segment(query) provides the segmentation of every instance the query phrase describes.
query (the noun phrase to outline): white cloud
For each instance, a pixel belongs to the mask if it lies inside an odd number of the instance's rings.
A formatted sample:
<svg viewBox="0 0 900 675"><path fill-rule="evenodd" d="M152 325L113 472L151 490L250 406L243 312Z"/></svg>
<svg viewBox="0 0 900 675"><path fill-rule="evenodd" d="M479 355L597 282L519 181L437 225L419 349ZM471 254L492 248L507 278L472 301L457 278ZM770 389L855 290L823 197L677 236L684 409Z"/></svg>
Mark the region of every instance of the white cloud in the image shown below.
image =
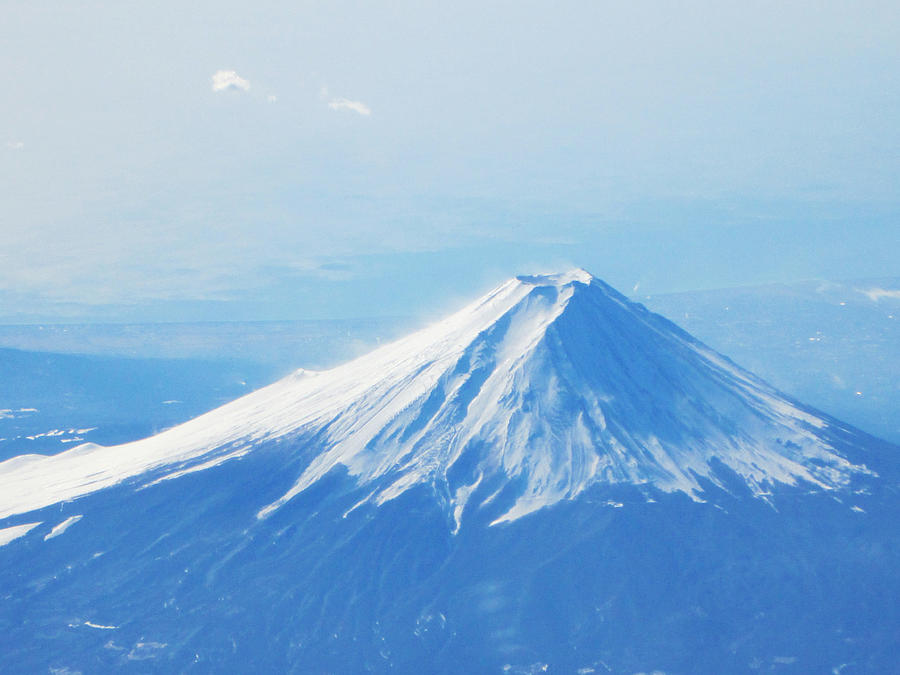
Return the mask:
<svg viewBox="0 0 900 675"><path fill-rule="evenodd" d="M12 150L19 150L24 149L25 145L23 141L18 140L16 141L11 141L7 142L7 147Z"/></svg>
<svg viewBox="0 0 900 675"><path fill-rule="evenodd" d="M267 101L271 103L274 103L278 101L278 99L276 95L271 94L267 96Z"/></svg>
<svg viewBox="0 0 900 675"><path fill-rule="evenodd" d="M878 302L881 298L900 299L900 290L888 290L881 288L876 287L866 290L861 289L858 291L869 297L873 302Z"/></svg>
<svg viewBox="0 0 900 675"><path fill-rule="evenodd" d="M329 108L336 110L347 110L352 111L364 116L369 116L371 113L371 109L365 104L358 101L354 101L344 98L332 99L328 104Z"/></svg>
<svg viewBox="0 0 900 675"><path fill-rule="evenodd" d="M220 70L212 75L212 91L219 92L231 90L235 90L246 91L250 89L250 82L240 76L233 70Z"/></svg>

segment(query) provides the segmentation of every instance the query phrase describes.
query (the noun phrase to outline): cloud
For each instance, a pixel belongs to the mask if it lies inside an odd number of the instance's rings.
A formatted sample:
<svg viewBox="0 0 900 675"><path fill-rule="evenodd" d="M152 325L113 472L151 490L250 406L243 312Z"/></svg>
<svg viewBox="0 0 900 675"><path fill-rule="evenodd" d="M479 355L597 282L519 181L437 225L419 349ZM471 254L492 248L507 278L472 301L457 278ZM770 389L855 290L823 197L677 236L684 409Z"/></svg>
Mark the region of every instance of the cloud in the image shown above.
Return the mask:
<svg viewBox="0 0 900 675"><path fill-rule="evenodd" d="M25 146L24 142L19 140L11 141L7 142L7 147L12 150L22 150Z"/></svg>
<svg viewBox="0 0 900 675"><path fill-rule="evenodd" d="M354 101L344 98L332 99L328 104L329 108L336 110L347 110L352 111L364 116L369 116L371 113L371 109L365 104L358 101Z"/></svg>
<svg viewBox="0 0 900 675"><path fill-rule="evenodd" d="M212 91L219 92L232 90L249 91L251 82L239 76L234 70L220 70L212 75Z"/></svg>
<svg viewBox="0 0 900 675"><path fill-rule="evenodd" d="M278 100L277 96L273 94L271 94L267 96L267 101L270 103L276 103Z"/></svg>
<svg viewBox="0 0 900 675"><path fill-rule="evenodd" d="M878 302L881 298L900 299L900 290L888 290L881 288L875 287L867 290L859 289L859 292L869 297L873 302Z"/></svg>

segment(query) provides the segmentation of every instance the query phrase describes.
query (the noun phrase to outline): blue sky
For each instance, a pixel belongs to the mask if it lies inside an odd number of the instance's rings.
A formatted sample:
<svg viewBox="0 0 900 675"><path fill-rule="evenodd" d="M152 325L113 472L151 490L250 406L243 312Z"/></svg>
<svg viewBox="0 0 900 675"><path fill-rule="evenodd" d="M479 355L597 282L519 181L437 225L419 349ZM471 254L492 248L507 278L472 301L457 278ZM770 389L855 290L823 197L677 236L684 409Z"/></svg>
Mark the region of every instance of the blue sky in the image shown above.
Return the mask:
<svg viewBox="0 0 900 675"><path fill-rule="evenodd" d="M580 265L625 291L658 292L803 279L900 275L900 7L899 3L560 2L273 2L237 3L42 2L6 0L0 10L0 321L274 319L440 313L511 274Z"/></svg>

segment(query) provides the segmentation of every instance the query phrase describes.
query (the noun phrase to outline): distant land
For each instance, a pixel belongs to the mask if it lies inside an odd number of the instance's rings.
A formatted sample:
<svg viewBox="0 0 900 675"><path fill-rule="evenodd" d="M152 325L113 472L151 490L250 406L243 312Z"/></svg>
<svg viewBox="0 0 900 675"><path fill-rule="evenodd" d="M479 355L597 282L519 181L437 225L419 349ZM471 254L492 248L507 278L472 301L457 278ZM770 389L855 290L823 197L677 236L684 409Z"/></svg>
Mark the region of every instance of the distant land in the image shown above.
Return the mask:
<svg viewBox="0 0 900 675"><path fill-rule="evenodd" d="M900 277L837 282L813 281L632 298L661 313L696 337L790 395L885 439L900 442Z"/></svg>

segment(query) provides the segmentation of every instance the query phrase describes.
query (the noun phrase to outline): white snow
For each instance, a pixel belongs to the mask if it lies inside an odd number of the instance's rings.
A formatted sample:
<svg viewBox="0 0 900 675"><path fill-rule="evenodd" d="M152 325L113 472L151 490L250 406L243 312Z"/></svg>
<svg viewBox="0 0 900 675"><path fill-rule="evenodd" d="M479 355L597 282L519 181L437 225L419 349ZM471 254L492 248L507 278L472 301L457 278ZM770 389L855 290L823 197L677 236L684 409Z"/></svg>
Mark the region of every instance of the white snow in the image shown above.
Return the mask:
<svg viewBox="0 0 900 675"><path fill-rule="evenodd" d="M174 479L182 476L211 468L229 460L238 458L244 456L250 451L251 447L243 447L226 454L218 456L208 461L198 464L164 475L148 484L146 488L164 481Z"/></svg>
<svg viewBox="0 0 900 675"><path fill-rule="evenodd" d="M382 504L418 485L434 485L458 528L473 497L484 507L493 497L478 496L482 485L513 482L522 486L512 505L494 521L503 523L579 494L596 483L650 484L664 491L683 491L697 498L702 477L717 483L714 459L738 473L760 497L774 481L791 485L805 482L824 490L839 486L865 467L853 466L832 449L826 422L782 397L778 392L580 269L561 274L525 276L510 280L447 319L329 371L302 371L156 436L111 448L87 443L54 456L26 455L0 463L0 518L28 512L138 477L140 486L210 468L250 453L259 443L305 432L324 436L323 448L280 499L260 507L259 517L267 516L340 466L370 493L362 503ZM464 456L472 471L451 485L450 468Z"/></svg>
<svg viewBox="0 0 900 675"><path fill-rule="evenodd" d="M33 522L5 528L0 530L0 546L3 546L25 535L34 528L41 524L41 522Z"/></svg>
<svg viewBox="0 0 900 675"><path fill-rule="evenodd" d="M44 538L45 541L52 539L62 534L72 525L82 519L82 515L75 515L66 519L54 527L52 529Z"/></svg>
<svg viewBox="0 0 900 675"><path fill-rule="evenodd" d="M82 625L93 628L101 630L114 630L118 628L118 626L110 625L98 624L85 620Z"/></svg>
<svg viewBox="0 0 900 675"><path fill-rule="evenodd" d="M28 414L38 412L38 410L34 408L21 408L19 409L0 409L0 419L16 418L17 415Z"/></svg>
<svg viewBox="0 0 900 675"><path fill-rule="evenodd" d="M68 432L66 430L54 429L49 431L25 437L29 440L34 440L38 438L47 437L52 437L64 435Z"/></svg>

